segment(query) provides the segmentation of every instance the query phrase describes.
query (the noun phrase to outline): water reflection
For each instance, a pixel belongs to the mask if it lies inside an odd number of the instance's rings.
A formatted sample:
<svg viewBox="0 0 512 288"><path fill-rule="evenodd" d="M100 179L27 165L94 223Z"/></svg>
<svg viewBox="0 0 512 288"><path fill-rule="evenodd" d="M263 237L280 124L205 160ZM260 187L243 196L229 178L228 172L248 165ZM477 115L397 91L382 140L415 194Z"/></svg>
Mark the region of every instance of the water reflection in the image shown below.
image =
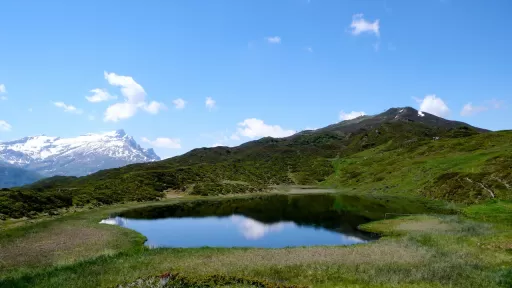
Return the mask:
<svg viewBox="0 0 512 288"><path fill-rule="evenodd" d="M292 222L282 222L271 224L267 224L257 221L253 219L244 217L239 215L231 215L230 218L232 222L238 226L239 230L244 236L247 240L253 240L262 238L266 234L272 232L277 232L283 230L287 226L291 228L297 226Z"/></svg>
<svg viewBox="0 0 512 288"><path fill-rule="evenodd" d="M358 225L377 219L381 213L381 203L362 203L359 198L342 198L331 195L269 195L250 198L231 198L219 200L200 200L167 205L150 206L131 210L102 221L101 223L123 226L138 231L148 239L146 245L152 247L266 247L275 248L293 246L328 245L349 245L367 242L376 239L376 235L357 230ZM364 207L360 214L358 206Z"/></svg>
<svg viewBox="0 0 512 288"><path fill-rule="evenodd" d="M291 221L284 221L273 223L264 223L242 215L229 215L231 216L187 217L149 220L137 219L127 219L120 217L116 217L103 220L99 223L118 225L135 230L147 237L146 246L153 248L162 247L202 247L206 246L213 247L253 247L278 248L296 246L329 245L349 245L367 242L371 238L361 232L350 234L345 234L320 227L300 225Z"/></svg>
<svg viewBox="0 0 512 288"><path fill-rule="evenodd" d="M103 224L116 225L124 227L126 225L127 221L126 219L119 217L113 217L115 218L110 218L102 220L98 223Z"/></svg>

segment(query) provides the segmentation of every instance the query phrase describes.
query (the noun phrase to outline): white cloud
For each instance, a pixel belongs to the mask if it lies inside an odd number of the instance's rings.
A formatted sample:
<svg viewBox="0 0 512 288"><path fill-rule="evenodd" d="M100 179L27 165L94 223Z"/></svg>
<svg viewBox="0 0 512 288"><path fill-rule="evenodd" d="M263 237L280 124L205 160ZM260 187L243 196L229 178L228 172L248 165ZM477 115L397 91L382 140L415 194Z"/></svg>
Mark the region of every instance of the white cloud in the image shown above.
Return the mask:
<svg viewBox="0 0 512 288"><path fill-rule="evenodd" d="M217 102L210 97L207 97L205 101L205 104L207 108L211 110L212 109L215 107L216 103Z"/></svg>
<svg viewBox="0 0 512 288"><path fill-rule="evenodd" d="M3 120L0 120L0 131L10 131L12 128L12 126L7 122Z"/></svg>
<svg viewBox="0 0 512 288"><path fill-rule="evenodd" d="M186 104L186 101L181 98L179 98L172 101L172 102L175 106L176 109L184 109Z"/></svg>
<svg viewBox="0 0 512 288"><path fill-rule="evenodd" d="M488 110L488 108L484 106L473 106L471 102L466 104L465 104L460 113L461 116L470 116Z"/></svg>
<svg viewBox="0 0 512 288"><path fill-rule="evenodd" d="M216 147L227 146L222 143L215 143L210 147Z"/></svg>
<svg viewBox="0 0 512 288"><path fill-rule="evenodd" d="M68 105L63 102L54 102L53 104L57 107L62 108L65 112L77 114L81 114L82 112L82 110L77 108L76 107L72 105Z"/></svg>
<svg viewBox="0 0 512 288"><path fill-rule="evenodd" d="M165 105L161 103L154 101L147 103L145 97L146 97L146 93L143 87L139 84L130 76L122 76L112 73L104 72L104 75L109 84L115 86L120 87L123 96L126 102L116 103L108 107L104 116L104 121L111 121L116 122L120 120L129 118L135 115L139 109L141 109L152 114L156 114L160 111L165 109Z"/></svg>
<svg viewBox="0 0 512 288"><path fill-rule="evenodd" d="M450 110L443 100L440 98L436 97L436 95L428 95L423 99L418 99L414 98L420 103L420 111L425 112L441 117L446 117L450 114Z"/></svg>
<svg viewBox="0 0 512 288"><path fill-rule="evenodd" d="M372 33L379 37L380 33L380 20L378 19L373 22L370 22L363 18L364 14L355 14L354 16L353 14L352 24L351 22L350 28L352 28L351 33L354 35L359 35L362 33Z"/></svg>
<svg viewBox="0 0 512 288"><path fill-rule="evenodd" d="M109 106L105 112L104 117L104 121L111 121L116 122L120 120L129 118L135 115L138 108L137 105L132 105L134 104L126 102L124 103L117 103L110 106Z"/></svg>
<svg viewBox="0 0 512 288"><path fill-rule="evenodd" d="M113 73L104 72L104 78L108 81L110 85L121 87L121 92L128 102L133 103L139 103L144 102L146 93L142 86L135 81L132 77L128 76L121 76Z"/></svg>
<svg viewBox="0 0 512 288"><path fill-rule="evenodd" d="M237 129L237 134L243 136L250 138L263 137L268 137L266 136L275 137L287 137L297 132L293 130L288 130L284 129L277 125L269 125L265 124L262 120L254 118L249 118L251 119L246 119L242 122L237 125L241 127Z"/></svg>
<svg viewBox="0 0 512 288"><path fill-rule="evenodd" d="M152 102L143 106L143 109L149 113L154 114L156 114L160 111L165 110L167 109L165 105L163 103L155 102L157 101L152 101Z"/></svg>
<svg viewBox="0 0 512 288"><path fill-rule="evenodd" d="M278 36L271 36L273 37L268 37L266 38L267 42L273 44L277 44L281 43L281 38Z"/></svg>
<svg viewBox="0 0 512 288"><path fill-rule="evenodd" d="M485 111L493 109L499 109L503 108L504 102L499 100L493 99L492 99L488 101L485 101L486 105L475 106L470 102L464 105L460 113L461 116L471 116L479 113Z"/></svg>
<svg viewBox="0 0 512 288"><path fill-rule="evenodd" d="M240 140L240 139L239 135L235 134L233 134L230 136L230 140L232 140L236 141Z"/></svg>
<svg viewBox="0 0 512 288"><path fill-rule="evenodd" d="M0 84L0 94L7 93L7 92L6 88L4 84ZM0 101L4 101L8 100L8 97L4 95L3 95L1 96L0 97Z"/></svg>
<svg viewBox="0 0 512 288"><path fill-rule="evenodd" d="M344 111L341 111L339 115L339 119L342 120L349 120L362 116L366 115L366 113L362 111L353 111L349 113L345 113Z"/></svg>
<svg viewBox="0 0 512 288"><path fill-rule="evenodd" d="M90 90L91 96L87 96L85 97L89 102L96 103L106 101L113 99L116 99L117 97L110 94L104 89L97 88L95 89Z"/></svg>
<svg viewBox="0 0 512 288"><path fill-rule="evenodd" d="M146 137L142 137L142 141L151 145L155 147L171 149L180 149L181 147L181 140L177 138L171 138L159 137L154 140L150 140Z"/></svg>

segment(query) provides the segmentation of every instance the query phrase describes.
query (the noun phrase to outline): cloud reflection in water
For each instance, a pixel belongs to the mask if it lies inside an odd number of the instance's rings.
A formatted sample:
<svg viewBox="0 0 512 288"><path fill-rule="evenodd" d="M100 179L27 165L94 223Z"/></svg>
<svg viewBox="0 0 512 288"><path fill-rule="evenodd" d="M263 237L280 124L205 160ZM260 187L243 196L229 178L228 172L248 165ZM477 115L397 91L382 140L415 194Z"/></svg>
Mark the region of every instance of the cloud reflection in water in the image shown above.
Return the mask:
<svg viewBox="0 0 512 288"><path fill-rule="evenodd" d="M257 221L253 219L244 217L239 215L230 216L232 222L237 225L239 231L243 234L246 239L251 240L255 240L259 239L263 237L267 234L271 232L278 232L282 230L287 226L292 227L297 226L292 222L280 222L271 224L267 224Z"/></svg>

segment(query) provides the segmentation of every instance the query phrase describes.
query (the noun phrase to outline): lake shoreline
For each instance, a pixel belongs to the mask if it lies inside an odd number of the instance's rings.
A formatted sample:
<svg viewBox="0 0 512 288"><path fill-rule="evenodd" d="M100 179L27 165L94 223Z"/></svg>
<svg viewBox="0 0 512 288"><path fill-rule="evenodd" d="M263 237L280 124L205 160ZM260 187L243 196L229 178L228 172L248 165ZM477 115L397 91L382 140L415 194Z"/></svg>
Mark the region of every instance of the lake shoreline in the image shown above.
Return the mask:
<svg viewBox="0 0 512 288"><path fill-rule="evenodd" d="M18 251L14 255L19 264L4 262L0 274L0 285L27 285L31 287L53 287L57 283L79 287L107 287L169 272L178 273L197 279L211 275L235 275L274 282L302 285L314 284L319 287L330 287L337 283L364 283L365 287L382 286L396 287L402 283L419 287L441 286L451 283L456 287L480 287L484 284L489 287L501 287L490 279L508 280L506 265L512 264L512 257L505 250L512 236L505 226L489 220L498 206L503 210L496 214L508 219L512 206L509 202L499 202L465 207L459 214L439 217L429 216L411 216L371 222L361 226L364 230L381 234L383 238L375 242L345 247L328 247L320 246L301 248L267 249L255 248L201 248L179 249L168 248L148 249L144 247L145 237L134 231L114 226L97 224L108 215L137 207L168 205L172 203L209 199L219 199L219 197L183 197L150 203L131 203L98 208L7 229L0 237L0 251ZM35 241L56 239L63 236L81 240L56 252L54 247L47 247L37 254L27 246ZM376 195L360 195L385 201L396 196ZM458 273L446 276L446 268ZM100 235L101 241L95 241L94 235ZM488 223L476 222L470 219L484 220ZM254 259L253 265L248 264L247 259ZM255 195L237 196L238 199ZM440 255L445 255L441 263Z"/></svg>

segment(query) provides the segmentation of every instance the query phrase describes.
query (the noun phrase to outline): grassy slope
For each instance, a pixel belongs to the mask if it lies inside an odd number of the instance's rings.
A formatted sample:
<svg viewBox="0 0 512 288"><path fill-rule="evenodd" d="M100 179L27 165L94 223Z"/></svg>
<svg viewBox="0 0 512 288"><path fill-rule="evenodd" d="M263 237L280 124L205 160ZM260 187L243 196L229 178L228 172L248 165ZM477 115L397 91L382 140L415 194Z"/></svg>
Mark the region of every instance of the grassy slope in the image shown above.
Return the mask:
<svg viewBox="0 0 512 288"><path fill-rule="evenodd" d="M512 131L501 131L462 138L450 139L430 140L396 149L389 149L394 143L383 145L343 158L334 160L335 173L327 179L326 184L345 188L351 187L356 191L371 191L388 194L419 195L456 202L473 203L492 198L490 190L496 199L512 199L512 141Z"/></svg>

